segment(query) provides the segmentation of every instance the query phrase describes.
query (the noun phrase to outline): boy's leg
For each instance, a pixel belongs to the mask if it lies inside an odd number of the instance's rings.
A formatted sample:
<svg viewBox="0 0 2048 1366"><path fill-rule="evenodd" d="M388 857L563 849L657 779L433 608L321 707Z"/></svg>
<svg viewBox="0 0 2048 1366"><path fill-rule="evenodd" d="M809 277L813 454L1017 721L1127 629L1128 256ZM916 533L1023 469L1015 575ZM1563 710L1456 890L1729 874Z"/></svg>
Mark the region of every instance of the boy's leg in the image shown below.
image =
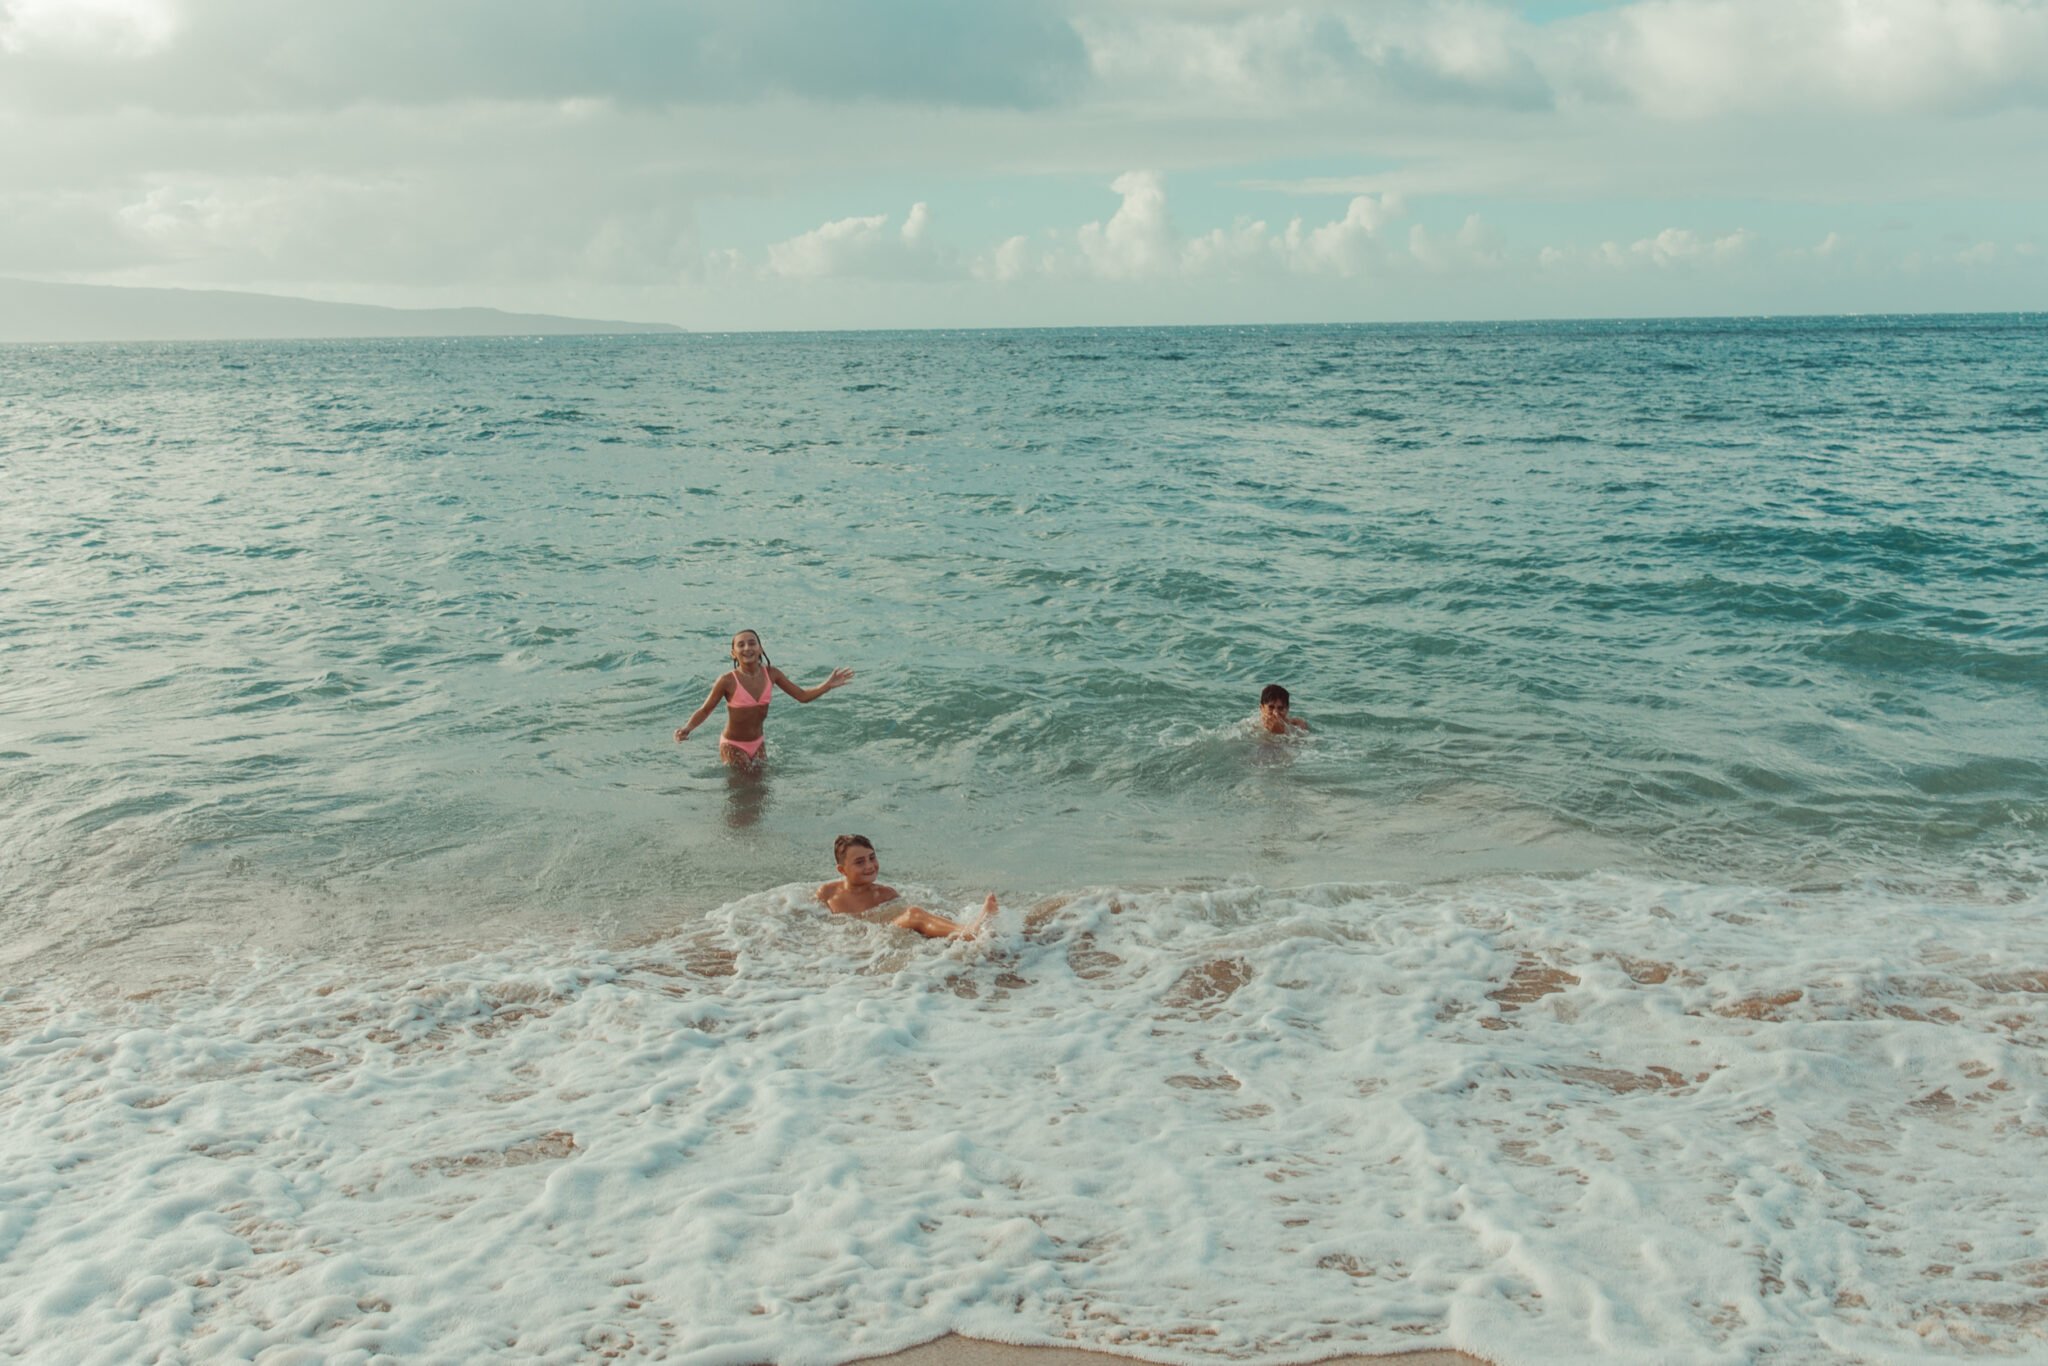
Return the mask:
<svg viewBox="0 0 2048 1366"><path fill-rule="evenodd" d="M987 898L982 910L971 927L917 907L909 908L891 922L896 926L912 930L929 938L969 938L975 936L984 928L997 912L996 898L992 892Z"/></svg>
<svg viewBox="0 0 2048 1366"><path fill-rule="evenodd" d="M964 928L954 921L913 906L905 911L890 922L895 926L911 930L929 938L949 938L964 932Z"/></svg>

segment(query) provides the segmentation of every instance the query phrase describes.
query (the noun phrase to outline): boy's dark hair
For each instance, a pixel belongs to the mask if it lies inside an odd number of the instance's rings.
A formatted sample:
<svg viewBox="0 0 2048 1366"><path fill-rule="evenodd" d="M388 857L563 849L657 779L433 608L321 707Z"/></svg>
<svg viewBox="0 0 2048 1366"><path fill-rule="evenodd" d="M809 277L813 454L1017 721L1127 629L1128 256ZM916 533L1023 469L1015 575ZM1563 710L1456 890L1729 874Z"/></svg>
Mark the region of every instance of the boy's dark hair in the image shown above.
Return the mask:
<svg viewBox="0 0 2048 1366"><path fill-rule="evenodd" d="M843 834L836 837L834 843L834 867L838 866L843 860L846 850L851 847L861 847L874 851L874 846L866 836L857 834Z"/></svg>
<svg viewBox="0 0 2048 1366"><path fill-rule="evenodd" d="M1259 703L1261 707L1276 703L1282 706L1289 706L1291 699L1288 691L1284 686L1277 684L1270 684L1265 686L1260 694Z"/></svg>

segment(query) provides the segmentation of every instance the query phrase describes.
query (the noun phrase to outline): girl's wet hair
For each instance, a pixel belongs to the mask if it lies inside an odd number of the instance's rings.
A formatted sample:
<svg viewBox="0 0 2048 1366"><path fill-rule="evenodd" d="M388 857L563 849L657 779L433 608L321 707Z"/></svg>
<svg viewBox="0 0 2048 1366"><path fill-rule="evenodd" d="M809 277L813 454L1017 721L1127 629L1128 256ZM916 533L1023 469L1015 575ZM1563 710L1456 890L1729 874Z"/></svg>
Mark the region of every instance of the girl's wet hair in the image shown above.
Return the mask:
<svg viewBox="0 0 2048 1366"><path fill-rule="evenodd" d="M847 849L854 847L862 847L874 852L874 846L866 836L858 834L843 834L836 837L834 843L834 861L835 867L842 863Z"/></svg>
<svg viewBox="0 0 2048 1366"><path fill-rule="evenodd" d="M729 658L731 654L733 645L740 634L754 634L758 645L761 641L760 633L752 628L742 628L741 630L734 632L728 643ZM767 655L763 645L761 652L761 662L764 669L772 666L772 662Z"/></svg>

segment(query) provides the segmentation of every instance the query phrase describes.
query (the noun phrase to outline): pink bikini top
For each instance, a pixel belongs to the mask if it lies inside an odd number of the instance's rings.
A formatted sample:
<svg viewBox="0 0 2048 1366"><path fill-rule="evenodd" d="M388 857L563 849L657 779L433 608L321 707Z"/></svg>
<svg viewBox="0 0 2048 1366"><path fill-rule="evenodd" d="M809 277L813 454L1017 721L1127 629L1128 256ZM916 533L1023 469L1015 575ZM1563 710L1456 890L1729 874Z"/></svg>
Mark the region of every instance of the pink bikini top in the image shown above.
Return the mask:
<svg viewBox="0 0 2048 1366"><path fill-rule="evenodd" d="M750 696L744 692L737 669L733 672L734 686L732 693L727 699L728 709L740 707L767 707L772 697L773 687L772 679L766 680L760 696Z"/></svg>

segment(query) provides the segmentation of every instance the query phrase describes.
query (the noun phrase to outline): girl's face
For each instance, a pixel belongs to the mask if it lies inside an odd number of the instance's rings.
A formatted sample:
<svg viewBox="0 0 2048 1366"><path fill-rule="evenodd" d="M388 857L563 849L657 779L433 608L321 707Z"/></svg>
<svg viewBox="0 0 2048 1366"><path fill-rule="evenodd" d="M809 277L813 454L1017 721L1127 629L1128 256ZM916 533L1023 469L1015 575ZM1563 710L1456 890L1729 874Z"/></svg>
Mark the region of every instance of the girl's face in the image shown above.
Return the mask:
<svg viewBox="0 0 2048 1366"><path fill-rule="evenodd" d="M875 849L854 845L848 847L838 868L849 887L872 885L879 876L879 860Z"/></svg>
<svg viewBox="0 0 2048 1366"><path fill-rule="evenodd" d="M753 631L742 631L733 638L730 649L733 660L744 672L752 672L759 662L762 655L761 643Z"/></svg>

